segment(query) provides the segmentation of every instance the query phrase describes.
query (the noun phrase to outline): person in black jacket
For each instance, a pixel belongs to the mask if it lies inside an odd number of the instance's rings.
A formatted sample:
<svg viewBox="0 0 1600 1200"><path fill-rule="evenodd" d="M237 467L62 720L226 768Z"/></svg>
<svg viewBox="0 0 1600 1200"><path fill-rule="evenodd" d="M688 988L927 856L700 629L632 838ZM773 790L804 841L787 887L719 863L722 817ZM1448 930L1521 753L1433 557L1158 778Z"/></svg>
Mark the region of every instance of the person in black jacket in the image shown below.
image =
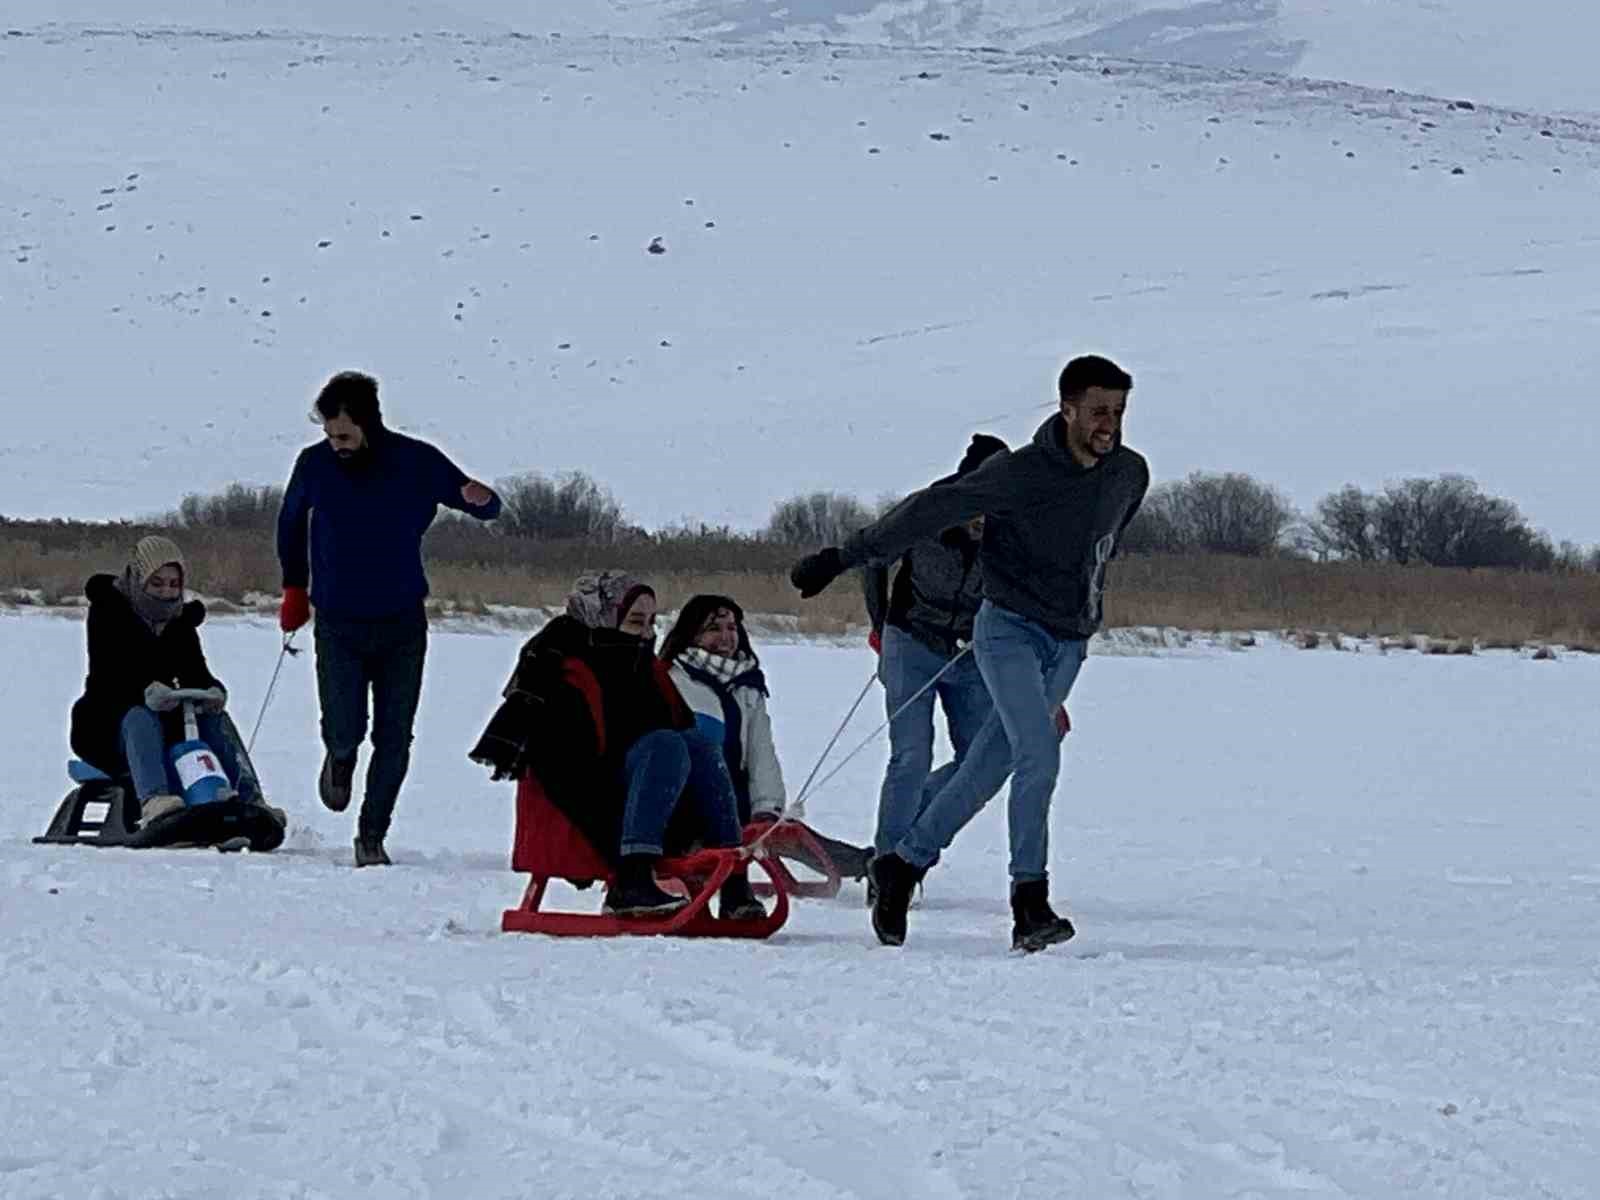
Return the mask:
<svg viewBox="0 0 1600 1200"><path fill-rule="evenodd" d="M554 618L522 648L502 703L468 757L492 768L494 778L514 778L531 769L551 802L617 870L605 902L606 912L626 916L669 915L688 902L657 887L652 869L662 856L692 846L737 847L742 839L735 788L719 746L700 733L667 668L654 654L655 592L623 572L607 571L579 577L564 613ZM766 914L742 870L729 877L719 892L719 915L729 919L754 919ZM602 724L597 728L588 699L565 676L572 659L585 666L598 685Z"/></svg>
<svg viewBox="0 0 1600 1200"><path fill-rule="evenodd" d="M206 612L199 600L184 601L185 563L181 550L169 537L151 536L139 540L121 575L97 574L86 583L88 672L84 692L71 710L70 744L79 758L114 778L130 775L144 825L182 807L180 788L167 760L166 747L183 736L174 689L200 689L208 693L197 714L198 733L216 755L242 801L261 802L259 787L222 715L228 698L225 689L209 669L197 634Z"/></svg>
<svg viewBox="0 0 1600 1200"><path fill-rule="evenodd" d="M978 565L982 517L913 544L901 557L893 572L888 564L870 564L862 570L862 586L871 629L869 643L879 655L878 673L889 718L890 754L879 796L874 844L877 856L892 852L933 797L954 775L994 707L974 656L963 652L972 639L974 619L982 602L982 575ZM1001 439L977 433L954 474L941 482L965 477L1007 446ZM943 708L954 758L932 772L935 701Z"/></svg>
<svg viewBox="0 0 1600 1200"><path fill-rule="evenodd" d="M929 865L1011 776L1008 811L1013 948L1031 952L1073 936L1073 923L1053 912L1048 899L1048 816L1061 762L1055 712L1064 703L1087 653L1088 640L1100 626L1107 568L1149 485L1146 459L1122 443L1122 424L1133 379L1115 363L1098 356L1082 356L1067 363L1057 380L1058 410L1023 448L995 456L971 474L917 491L839 547L828 547L796 563L790 577L804 598L815 595L846 569L893 560L919 541L979 515L986 517L980 560L985 598L974 624L974 652L995 706L961 768L923 811L892 853L874 859L873 929L883 944L902 945L912 892Z"/></svg>

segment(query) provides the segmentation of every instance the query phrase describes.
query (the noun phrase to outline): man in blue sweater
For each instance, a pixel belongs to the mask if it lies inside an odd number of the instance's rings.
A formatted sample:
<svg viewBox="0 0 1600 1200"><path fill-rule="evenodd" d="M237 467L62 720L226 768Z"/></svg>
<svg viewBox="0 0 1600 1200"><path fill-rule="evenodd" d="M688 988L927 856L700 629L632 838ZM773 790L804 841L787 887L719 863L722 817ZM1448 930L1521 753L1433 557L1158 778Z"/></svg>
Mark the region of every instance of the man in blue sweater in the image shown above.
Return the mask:
<svg viewBox="0 0 1600 1200"><path fill-rule="evenodd" d="M408 768L413 726L420 696L427 639L425 601L428 591L420 544L440 504L488 521L499 515L502 501L491 489L472 479L434 446L387 429L382 422L376 379L351 370L334 375L318 394L312 419L321 422L326 438L298 455L278 518L277 547L284 584L279 626L287 633L303 627L317 608L314 634L324 759L318 784L322 804L336 813L348 808L360 744L367 733L369 691L372 705L372 751L354 847L356 867L390 864L384 845L395 802Z"/></svg>

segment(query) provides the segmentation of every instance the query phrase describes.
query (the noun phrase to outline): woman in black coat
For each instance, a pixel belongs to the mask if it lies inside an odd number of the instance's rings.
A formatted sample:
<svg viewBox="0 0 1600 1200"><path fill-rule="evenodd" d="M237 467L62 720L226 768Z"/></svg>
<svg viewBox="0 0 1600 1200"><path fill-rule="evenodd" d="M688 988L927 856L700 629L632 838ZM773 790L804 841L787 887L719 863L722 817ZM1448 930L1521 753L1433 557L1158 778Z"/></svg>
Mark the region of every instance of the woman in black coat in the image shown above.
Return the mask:
<svg viewBox="0 0 1600 1200"><path fill-rule="evenodd" d="M227 692L208 668L197 631L206 616L203 603L184 600L185 564L179 547L165 536L141 538L121 575L97 574L86 583L88 672L84 692L71 709L70 743L79 758L114 778L131 777L145 824L182 806L179 783L167 760L166 746L183 736L174 688L201 689L208 694L197 706L198 733L216 755L231 783L247 803L261 799L253 772L241 769L241 756L234 736L223 720Z"/></svg>
<svg viewBox="0 0 1600 1200"><path fill-rule="evenodd" d="M687 900L665 892L655 883L653 868L662 855L695 843L713 847L735 847L742 841L735 790L719 748L699 732L666 667L654 654L655 591L620 571L581 575L568 601L567 612L554 618L523 647L503 701L469 757L492 768L495 778L512 778L531 770L552 802L617 869L604 906L609 913L630 916L668 915ZM755 919L766 915L743 870L729 876L719 892L719 914L726 919ZM567 682L565 669L574 660L593 678L600 717L597 729L589 698Z"/></svg>

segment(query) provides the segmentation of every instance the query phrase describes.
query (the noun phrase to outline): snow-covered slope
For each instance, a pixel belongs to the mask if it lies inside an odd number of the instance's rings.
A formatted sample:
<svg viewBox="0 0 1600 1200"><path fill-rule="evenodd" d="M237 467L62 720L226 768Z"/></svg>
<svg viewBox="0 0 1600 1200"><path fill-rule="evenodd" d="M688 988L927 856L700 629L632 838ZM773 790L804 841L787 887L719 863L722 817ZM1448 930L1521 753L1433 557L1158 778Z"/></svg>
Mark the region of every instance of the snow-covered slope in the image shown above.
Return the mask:
<svg viewBox="0 0 1600 1200"><path fill-rule="evenodd" d="M10 23L195 28L402 35L445 30L481 35L514 32L742 40L822 40L903 46L990 47L1173 62L1206 67L1277 71L1535 109L1600 111L1600 73L1593 70L1593 48L1600 39L1600 9L1572 0L1239 0L560 0L345 0L332 5L305 0L140 0L136 13L119 0L14 0L7 12Z"/></svg>
<svg viewBox="0 0 1600 1200"><path fill-rule="evenodd" d="M321 378L343 366L377 371L395 423L439 439L474 473L584 468L611 485L636 519L760 522L778 497L822 485L873 495L917 485L951 468L974 427L1025 439L1051 402L1053 374L1066 355L1092 349L1122 358L1139 380L1128 435L1165 479L1199 468L1249 470L1307 504L1341 484L1456 469L1517 500L1556 536L1593 540L1591 381L1600 373L1595 126L1381 93L1183 69L1000 54L455 35L303 36L26 30L0 39L10 143L0 185L0 299L8 341L0 383L9 428L0 455L0 513L107 516L169 507L185 490L284 478L296 447L316 435L303 416Z"/></svg>
<svg viewBox="0 0 1600 1200"><path fill-rule="evenodd" d="M1244 654L1093 658L1079 683L1054 821L1054 888L1081 925L1077 941L1025 961L1007 958L1003 803L980 816L934 873L902 951L876 946L856 887L833 903L804 902L768 944L562 942L495 932L521 881L507 870L511 796L464 757L515 652L516 638L436 631L412 769L391 840L396 867L358 873L348 868L350 820L319 809L311 663L290 662L257 753L270 793L293 812L292 848L270 857L32 847L63 789L64 716L82 671L80 622L0 614L0 657L28 690L8 693L0 829L0 1189L6 1200L321 1200L783 1197L787 1200L1044 1197L1498 1200L1588 1197L1600 1166L1600 982L1593 951L1600 892L1600 808L1588 746L1600 659L1381 657L1265 646ZM803 777L871 665L866 648L765 647L779 747L791 777ZM249 728L276 655L275 628L222 621L207 625L207 649ZM819 828L863 839L884 754L879 742L810 803Z"/></svg>

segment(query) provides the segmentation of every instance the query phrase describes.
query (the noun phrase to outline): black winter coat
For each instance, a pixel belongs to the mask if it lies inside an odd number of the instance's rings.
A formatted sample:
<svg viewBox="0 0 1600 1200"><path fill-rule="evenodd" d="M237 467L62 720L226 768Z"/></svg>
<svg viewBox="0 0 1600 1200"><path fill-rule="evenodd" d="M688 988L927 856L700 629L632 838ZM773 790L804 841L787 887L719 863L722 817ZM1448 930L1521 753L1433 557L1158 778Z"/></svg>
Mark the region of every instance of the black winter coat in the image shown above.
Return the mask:
<svg viewBox="0 0 1600 1200"><path fill-rule="evenodd" d="M694 718L672 681L667 666L654 656L652 642L605 630L590 630L568 615L553 619L523 647L501 704L468 757L491 768L494 779L514 778L531 769L553 805L572 821L596 851L613 862L618 858L624 797L621 770L627 750L644 734L660 729L692 729ZM586 665L598 684L604 726L597 730L587 698L567 681L564 668L570 659Z"/></svg>
<svg viewBox="0 0 1600 1200"><path fill-rule="evenodd" d="M943 532L939 537L918 542L903 555L891 581L891 569L885 566L867 566L861 576L869 619L874 630L881 631L885 624L901 629L944 657L952 657L972 639L975 619L983 598L982 575L977 562L981 543L960 526Z"/></svg>
<svg viewBox="0 0 1600 1200"><path fill-rule="evenodd" d="M87 631L88 670L84 693L72 706L70 740L73 752L86 762L114 776L126 770L120 734L122 720L130 709L143 704L146 687L156 680L175 687L203 689L222 686L209 670L197 632L205 617L205 605L191 599L158 635L134 611L111 574L97 574L89 579L84 590L88 600Z"/></svg>

